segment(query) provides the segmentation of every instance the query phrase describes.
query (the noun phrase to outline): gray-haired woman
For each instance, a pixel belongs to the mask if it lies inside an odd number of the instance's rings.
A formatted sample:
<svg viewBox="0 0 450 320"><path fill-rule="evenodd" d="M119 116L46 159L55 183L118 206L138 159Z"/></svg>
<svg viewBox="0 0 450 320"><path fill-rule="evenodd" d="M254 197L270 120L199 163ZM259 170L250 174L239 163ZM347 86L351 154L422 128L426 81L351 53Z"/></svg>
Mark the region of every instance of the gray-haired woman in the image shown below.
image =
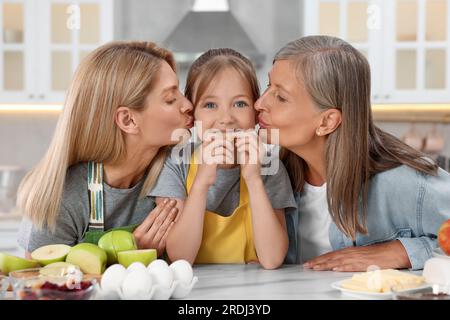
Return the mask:
<svg viewBox="0 0 450 320"><path fill-rule="evenodd" d="M309 36L290 42L276 54L266 90L254 106L259 112L259 122L262 128L279 129L279 143L283 148L282 157L290 176L296 195L298 214L288 221L291 247L289 254L294 255L297 261L314 270L365 271L371 264L384 268L404 268L421 269L437 245L436 236L440 225L450 217L450 176L422 154L375 126L372 119L370 99L371 95L370 68L366 58L352 46L341 39L325 36Z"/></svg>

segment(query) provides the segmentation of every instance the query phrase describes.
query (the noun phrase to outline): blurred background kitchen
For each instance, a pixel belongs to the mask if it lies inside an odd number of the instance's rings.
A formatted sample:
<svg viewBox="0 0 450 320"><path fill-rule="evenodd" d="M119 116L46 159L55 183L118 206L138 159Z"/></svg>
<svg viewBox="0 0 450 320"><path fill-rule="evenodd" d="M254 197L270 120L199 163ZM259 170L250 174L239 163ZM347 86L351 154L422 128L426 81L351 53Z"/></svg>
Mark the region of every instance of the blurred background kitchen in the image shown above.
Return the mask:
<svg viewBox="0 0 450 320"><path fill-rule="evenodd" d="M338 36L350 42L368 58L372 68L372 96L374 115L379 126L435 158L442 167L449 170L450 138L450 0L219 0L0 0L0 250L18 254L15 236L20 216L14 206L17 186L24 173L39 161L48 146L64 101L64 95L75 69L86 54L101 44L113 40L143 40L156 42L173 50L177 59L180 82L183 91L187 69L192 61L205 50L212 47L231 47L244 53L254 61L262 89L267 85L267 75L275 52L287 42L303 35L322 34Z"/></svg>

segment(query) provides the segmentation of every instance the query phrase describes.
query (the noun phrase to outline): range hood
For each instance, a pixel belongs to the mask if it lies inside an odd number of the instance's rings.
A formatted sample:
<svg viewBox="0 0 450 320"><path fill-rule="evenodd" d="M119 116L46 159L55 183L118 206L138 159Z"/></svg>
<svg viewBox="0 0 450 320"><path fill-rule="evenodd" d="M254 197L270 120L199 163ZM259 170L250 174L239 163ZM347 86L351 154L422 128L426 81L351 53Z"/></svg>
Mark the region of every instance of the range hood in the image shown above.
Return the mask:
<svg viewBox="0 0 450 320"><path fill-rule="evenodd" d="M196 0L192 8L175 28L164 42L164 45L174 53L177 63L182 67L187 67L200 55L207 50L212 48L227 47L237 50L249 58L254 64L256 68L262 66L265 57L257 48L237 20L230 11L227 0Z"/></svg>

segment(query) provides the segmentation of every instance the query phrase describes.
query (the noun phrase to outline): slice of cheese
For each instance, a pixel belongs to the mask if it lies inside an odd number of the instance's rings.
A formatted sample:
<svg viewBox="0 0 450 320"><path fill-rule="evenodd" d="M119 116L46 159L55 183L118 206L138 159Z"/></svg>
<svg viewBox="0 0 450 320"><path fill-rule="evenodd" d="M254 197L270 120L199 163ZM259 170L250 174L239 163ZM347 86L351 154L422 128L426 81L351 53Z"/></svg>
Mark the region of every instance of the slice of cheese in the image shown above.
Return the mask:
<svg viewBox="0 0 450 320"><path fill-rule="evenodd" d="M356 274L349 280L342 282L341 286L346 289L364 292L377 292L379 293L390 292L392 287L395 286L400 289L408 289L418 287L424 283L424 277L406 273L391 269L384 270L378 270Z"/></svg>

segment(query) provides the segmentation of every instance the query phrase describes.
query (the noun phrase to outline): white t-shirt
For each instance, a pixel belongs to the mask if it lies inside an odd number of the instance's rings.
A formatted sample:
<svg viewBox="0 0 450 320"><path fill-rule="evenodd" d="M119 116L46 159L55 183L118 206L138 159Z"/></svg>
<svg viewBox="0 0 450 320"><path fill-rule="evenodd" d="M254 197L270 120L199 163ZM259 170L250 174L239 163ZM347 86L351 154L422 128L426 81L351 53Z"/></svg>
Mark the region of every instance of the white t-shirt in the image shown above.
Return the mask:
<svg viewBox="0 0 450 320"><path fill-rule="evenodd" d="M326 183L319 187L311 185L305 182L303 191L301 195L299 206L298 245L298 255L300 259L300 263L304 263L309 260L322 254L332 251L328 231L332 220L328 209L326 187Z"/></svg>

